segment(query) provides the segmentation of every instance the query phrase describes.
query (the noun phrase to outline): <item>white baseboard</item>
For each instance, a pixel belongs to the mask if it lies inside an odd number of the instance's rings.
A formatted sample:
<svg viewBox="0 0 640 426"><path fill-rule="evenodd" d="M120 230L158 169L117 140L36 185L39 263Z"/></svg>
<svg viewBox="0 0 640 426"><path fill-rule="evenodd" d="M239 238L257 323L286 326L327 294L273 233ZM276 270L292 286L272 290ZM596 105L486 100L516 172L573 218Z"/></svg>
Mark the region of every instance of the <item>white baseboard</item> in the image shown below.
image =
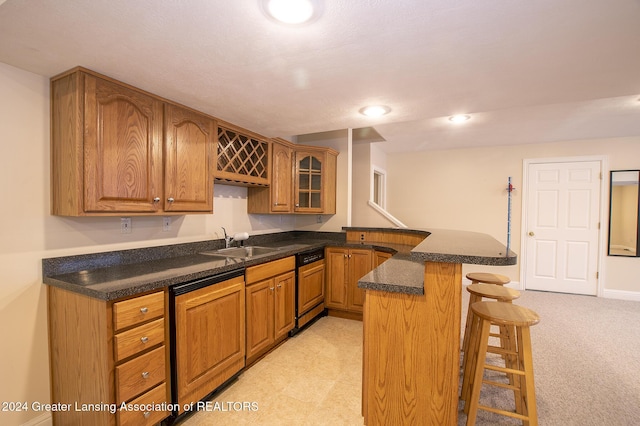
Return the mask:
<svg viewBox="0 0 640 426"><path fill-rule="evenodd" d="M629 291L609 289L604 289L602 297L607 298L625 300L636 301L640 301L640 292Z"/></svg>
<svg viewBox="0 0 640 426"><path fill-rule="evenodd" d="M35 418L34 418L27 422L22 424L22 426L52 426L52 418L51 413L45 413Z"/></svg>

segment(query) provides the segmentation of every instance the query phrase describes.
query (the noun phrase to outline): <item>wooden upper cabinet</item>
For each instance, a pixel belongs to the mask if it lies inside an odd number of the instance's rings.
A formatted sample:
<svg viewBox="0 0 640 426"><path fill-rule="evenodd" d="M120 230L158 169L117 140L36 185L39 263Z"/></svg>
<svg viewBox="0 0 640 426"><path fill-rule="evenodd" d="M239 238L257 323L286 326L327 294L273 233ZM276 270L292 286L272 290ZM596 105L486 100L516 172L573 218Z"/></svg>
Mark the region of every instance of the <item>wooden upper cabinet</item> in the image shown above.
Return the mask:
<svg viewBox="0 0 640 426"><path fill-rule="evenodd" d="M289 213L293 211L292 202L292 196L293 186L292 182L293 150L287 146L279 143L274 143L272 147L272 179L270 192L271 194L271 208L272 212Z"/></svg>
<svg viewBox="0 0 640 426"><path fill-rule="evenodd" d="M280 139L273 139L271 143L271 182L269 187L252 187L248 188L248 200L247 207L248 213L293 213L293 154L294 156L293 144Z"/></svg>
<svg viewBox="0 0 640 426"><path fill-rule="evenodd" d="M157 198L162 195L162 102L154 98L90 75L84 75L85 112L84 139L84 212L142 212L153 213L160 208Z"/></svg>
<svg viewBox="0 0 640 426"><path fill-rule="evenodd" d="M215 162L216 124L212 118L173 104L136 88L81 68L77 68L51 79L51 132L52 214L67 216L108 215L146 215L195 212L212 212L213 189L212 172Z"/></svg>
<svg viewBox="0 0 640 426"><path fill-rule="evenodd" d="M224 184L244 186L268 186L270 178L269 162L271 143L260 135L227 123L218 125L218 153L215 180Z"/></svg>
<svg viewBox="0 0 640 426"><path fill-rule="evenodd" d="M331 149L311 146L299 146L278 138L272 140L271 173L270 188L248 188L248 213L299 213L336 214L336 169L338 153Z"/></svg>
<svg viewBox="0 0 640 426"><path fill-rule="evenodd" d="M164 150L165 172L165 188L164 211L192 211L213 212L213 174L216 152L215 148L216 132L215 121L208 117L174 105L165 104L165 141Z"/></svg>
<svg viewBox="0 0 640 426"><path fill-rule="evenodd" d="M313 147L301 148L295 152L294 173L294 212L301 213L335 214L336 210L336 172L337 154L334 150L322 149L308 150Z"/></svg>

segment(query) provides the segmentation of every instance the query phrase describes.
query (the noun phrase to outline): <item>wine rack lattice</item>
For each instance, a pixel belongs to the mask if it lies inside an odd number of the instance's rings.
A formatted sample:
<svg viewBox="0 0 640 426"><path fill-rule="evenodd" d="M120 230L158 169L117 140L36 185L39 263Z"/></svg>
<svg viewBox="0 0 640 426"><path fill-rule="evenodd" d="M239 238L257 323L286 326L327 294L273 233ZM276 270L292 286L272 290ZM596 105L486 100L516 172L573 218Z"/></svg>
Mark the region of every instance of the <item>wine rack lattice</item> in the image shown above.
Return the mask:
<svg viewBox="0 0 640 426"><path fill-rule="evenodd" d="M219 126L218 131L218 157L216 179L223 180L241 182L257 185L269 185L269 147L268 142L251 137Z"/></svg>

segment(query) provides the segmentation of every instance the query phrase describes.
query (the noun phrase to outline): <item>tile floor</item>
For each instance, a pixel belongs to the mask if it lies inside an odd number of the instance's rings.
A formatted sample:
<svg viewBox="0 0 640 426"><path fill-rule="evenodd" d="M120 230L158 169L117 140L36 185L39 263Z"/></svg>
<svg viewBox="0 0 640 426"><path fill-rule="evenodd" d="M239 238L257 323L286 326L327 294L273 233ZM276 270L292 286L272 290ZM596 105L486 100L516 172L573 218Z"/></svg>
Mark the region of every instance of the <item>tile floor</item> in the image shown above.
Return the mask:
<svg viewBox="0 0 640 426"><path fill-rule="evenodd" d="M237 380L214 397L209 407L197 412L180 422L180 426L227 425L362 425L361 406L362 347L362 322L331 317L323 317L306 329L289 339L249 369L240 375Z"/></svg>

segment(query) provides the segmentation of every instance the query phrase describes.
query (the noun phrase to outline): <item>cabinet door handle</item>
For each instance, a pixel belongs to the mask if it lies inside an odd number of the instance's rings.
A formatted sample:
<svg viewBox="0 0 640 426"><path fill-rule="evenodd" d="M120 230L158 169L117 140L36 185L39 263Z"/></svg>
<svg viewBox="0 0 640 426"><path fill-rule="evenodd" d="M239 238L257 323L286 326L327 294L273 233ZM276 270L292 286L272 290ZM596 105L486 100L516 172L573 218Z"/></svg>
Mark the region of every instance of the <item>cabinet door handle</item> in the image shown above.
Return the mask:
<svg viewBox="0 0 640 426"><path fill-rule="evenodd" d="M147 336L144 336L140 339L142 343L147 343L149 339L148 338Z"/></svg>
<svg viewBox="0 0 640 426"><path fill-rule="evenodd" d="M145 379L147 379L149 376L149 372L145 372L147 371L144 372L140 375Z"/></svg>
<svg viewBox="0 0 640 426"><path fill-rule="evenodd" d="M296 203L295 206L298 207L300 206L299 203Z"/></svg>
<svg viewBox="0 0 640 426"><path fill-rule="evenodd" d="M158 203L160 200L160 198L159 197L155 197L153 200L154 203Z"/></svg>
<svg viewBox="0 0 640 426"><path fill-rule="evenodd" d="M151 413L149 411L145 411L143 414L144 418L147 419L149 418Z"/></svg>
<svg viewBox="0 0 640 426"><path fill-rule="evenodd" d="M148 308L146 307L142 307L141 309L140 307L140 311L142 314L146 314L148 312Z"/></svg>
<svg viewBox="0 0 640 426"><path fill-rule="evenodd" d="M283 286L280 284L278 284L277 287L280 288Z"/></svg>
<svg viewBox="0 0 640 426"><path fill-rule="evenodd" d="M274 206L278 206L278 203L276 202L275 201Z"/></svg>
<svg viewBox="0 0 640 426"><path fill-rule="evenodd" d="M166 200L170 203L173 203L175 201L173 197L170 197Z"/></svg>
<svg viewBox="0 0 640 426"><path fill-rule="evenodd" d="M270 287L270 290L273 291L274 291L274 287Z"/></svg>

